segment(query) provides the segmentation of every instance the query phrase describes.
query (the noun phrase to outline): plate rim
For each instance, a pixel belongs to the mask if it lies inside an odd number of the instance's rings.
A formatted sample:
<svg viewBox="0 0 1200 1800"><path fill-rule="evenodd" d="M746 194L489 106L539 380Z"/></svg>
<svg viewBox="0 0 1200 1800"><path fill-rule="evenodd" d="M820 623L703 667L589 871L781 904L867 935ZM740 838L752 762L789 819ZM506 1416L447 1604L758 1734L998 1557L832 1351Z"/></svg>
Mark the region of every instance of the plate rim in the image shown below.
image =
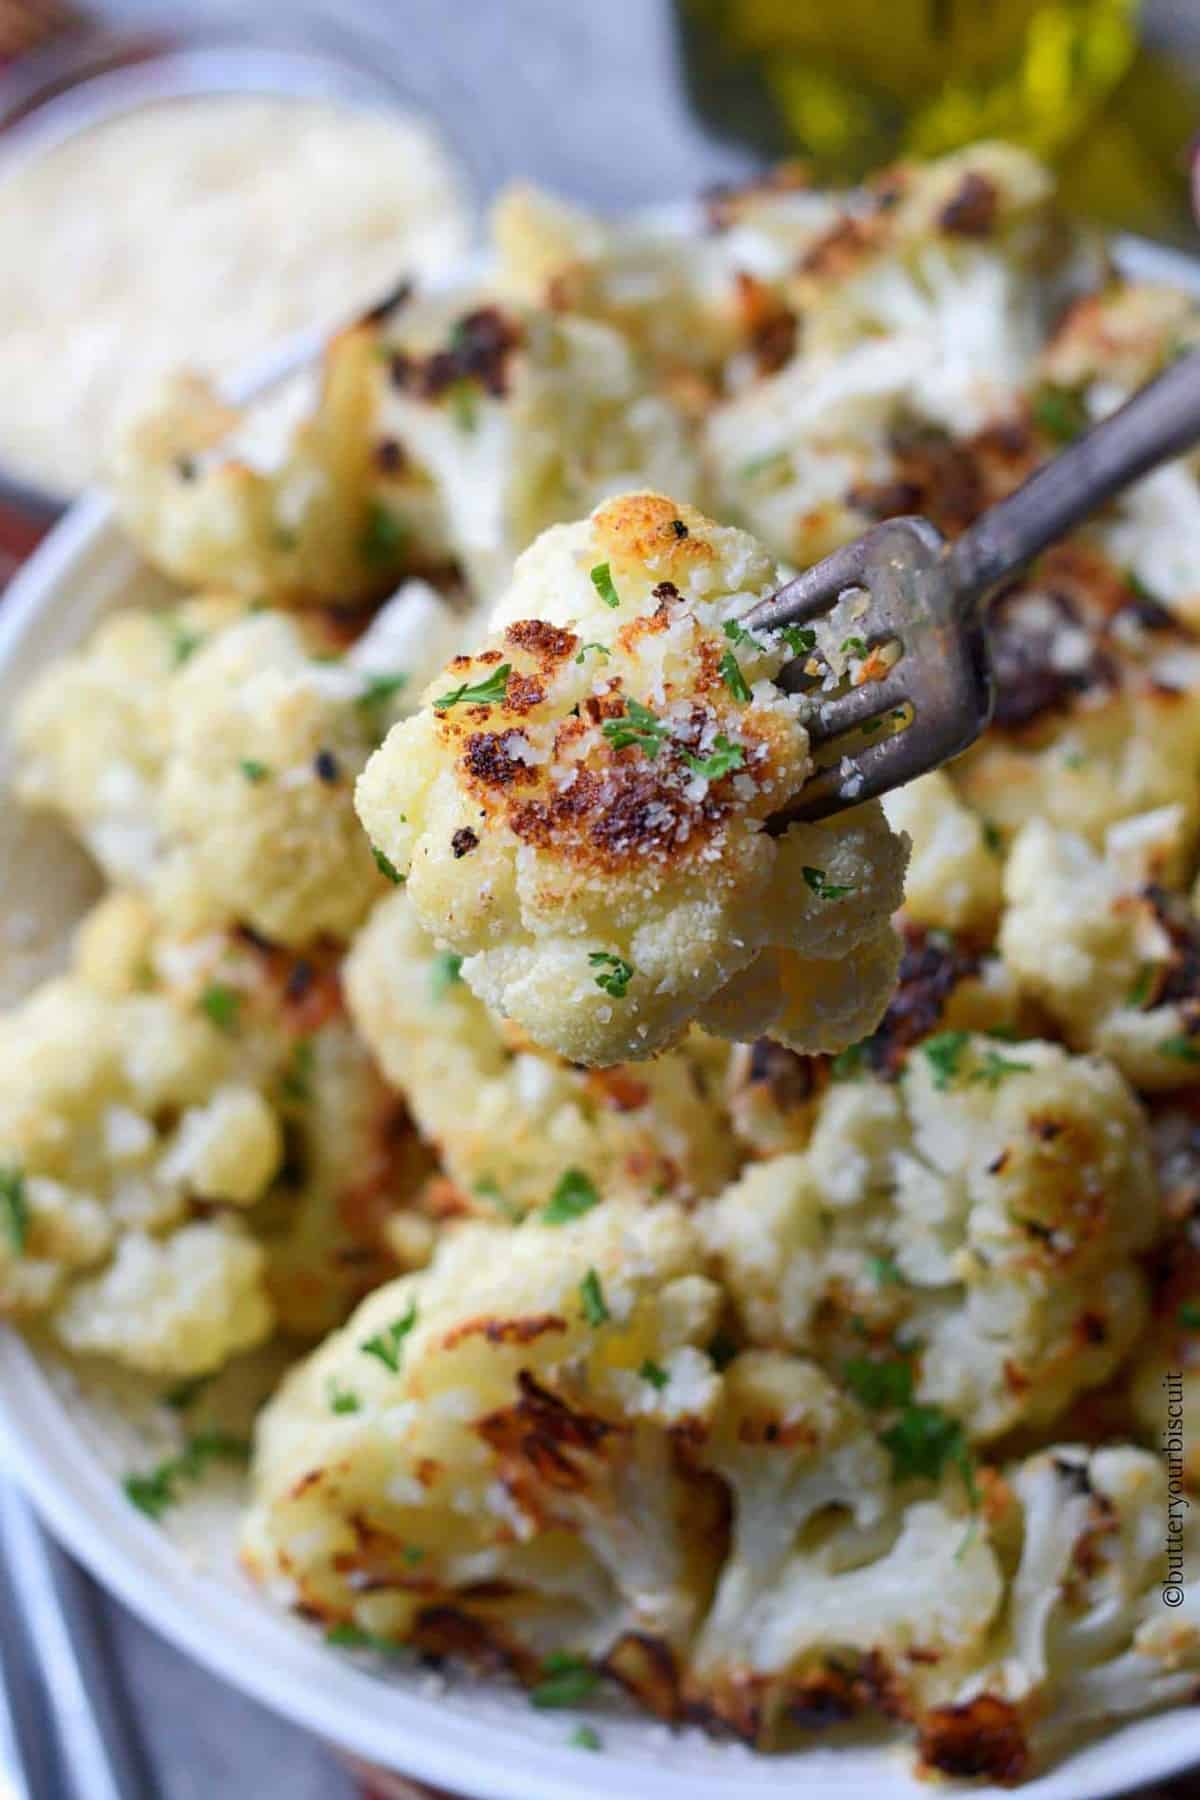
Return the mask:
<svg viewBox="0 0 1200 1800"><path fill-rule="evenodd" d="M293 1723L372 1763L483 1800L610 1800L625 1778L640 1800L749 1800L756 1790L770 1800L801 1784L814 1800L916 1800L930 1789L897 1760L893 1744L878 1752L877 1764L825 1780L815 1768L821 1743L786 1757L766 1757L727 1771L680 1768L615 1749L598 1758L542 1740L520 1724L524 1697L515 1693L512 1724L473 1719L467 1731L465 1715L432 1698L384 1682L328 1649L255 1588L236 1589L192 1569L169 1537L130 1508L126 1519L114 1503L119 1489L25 1340L12 1327L0 1326L0 1470L15 1477L54 1536L132 1613L203 1667ZM1137 1784L1181 1774L1200 1762L1200 1705L1131 1720L1108 1737L1092 1739L1018 1791L1030 1800L1078 1800L1081 1766L1098 1757L1102 1766L1088 1769L1090 1800L1105 1800ZM32 628L53 607L80 564L99 550L124 545L114 504L93 492L76 501L19 570L0 603L0 681ZM1200 295L1200 258L1138 238L1113 239L1115 257L1131 274L1174 282ZM645 220L670 230L686 228L696 209L682 202L643 213ZM1001 1800L1014 1789L967 1789L973 1800ZM846 1752L825 1748L836 1765Z"/></svg>

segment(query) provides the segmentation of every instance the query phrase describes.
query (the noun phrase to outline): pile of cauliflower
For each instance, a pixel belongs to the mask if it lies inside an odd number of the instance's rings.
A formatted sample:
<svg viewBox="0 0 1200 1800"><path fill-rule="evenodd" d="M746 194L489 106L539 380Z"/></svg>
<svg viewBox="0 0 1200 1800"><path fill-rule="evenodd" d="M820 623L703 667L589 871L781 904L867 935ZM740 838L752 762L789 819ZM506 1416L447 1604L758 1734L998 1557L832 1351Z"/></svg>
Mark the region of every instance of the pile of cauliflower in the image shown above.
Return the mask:
<svg viewBox="0 0 1200 1800"><path fill-rule="evenodd" d="M820 826L780 818L812 769L805 686L863 666L865 646L755 628L753 610L788 574L885 516L924 511L951 536L1200 335L1192 300L1124 279L1057 211L1049 175L1016 149L986 144L831 195L789 170L709 199L702 230L605 223L527 188L499 201L488 278L461 291L400 295L331 343L320 372L267 415L237 412L182 375L116 447L119 513L172 598L115 611L32 683L10 724L18 803L52 817L89 852L107 890L79 927L67 969L0 1018L0 1312L60 1357L135 1372L165 1397L279 1345L292 1364L258 1420L241 1555L252 1579L351 1653L424 1657L521 1682L538 1708L578 1710L607 1683L662 1720L794 1750L825 1725L880 1715L909 1737L922 1770L1016 1784L1118 1718L1189 1702L1200 1687L1200 1451L1166 1428L1200 1391L1200 463L1172 463L1040 561L996 603L996 723L959 763ZM178 1498L170 1476L131 1469L130 1496L159 1518ZM601 1714L574 1741L600 1746Z"/></svg>

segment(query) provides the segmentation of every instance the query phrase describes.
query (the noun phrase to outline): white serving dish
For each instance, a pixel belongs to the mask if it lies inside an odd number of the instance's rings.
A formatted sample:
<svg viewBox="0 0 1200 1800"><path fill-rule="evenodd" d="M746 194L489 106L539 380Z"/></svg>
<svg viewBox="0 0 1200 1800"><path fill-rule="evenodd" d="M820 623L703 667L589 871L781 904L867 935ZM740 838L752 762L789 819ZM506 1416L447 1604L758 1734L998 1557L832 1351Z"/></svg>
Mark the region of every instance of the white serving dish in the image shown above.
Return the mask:
<svg viewBox="0 0 1200 1800"><path fill-rule="evenodd" d="M20 1480L54 1534L126 1605L183 1650L264 1704L367 1761L477 1800L762 1800L916 1800L932 1790L911 1775L908 1747L882 1738L817 1736L802 1753L758 1757L740 1745L713 1743L694 1730L678 1733L620 1710L538 1714L519 1691L493 1682L439 1681L419 1671L383 1672L333 1649L271 1605L240 1575L235 1558L236 1493L206 1494L177 1510L165 1529L148 1522L124 1497L118 1476L157 1459L151 1409L139 1414L137 1383L82 1382L10 1331L0 1330L0 1462ZM0 721L36 668L79 641L100 615L157 585L122 537L107 501L90 497L75 506L24 567L0 604ZM55 827L25 820L11 804L0 808L0 1003L10 1001L62 959L67 932L97 887L84 858ZM1200 1764L1200 1705L1136 1722L1086 1746L1018 1792L1027 1800L1098 1800ZM1200 268L1173 252L1124 242L1119 253L1131 271L1200 288ZM584 1715L602 1730L603 1755L569 1746L570 1731ZM974 1800L998 1800L1013 1790L970 1787ZM0 737L0 791L6 782L8 750Z"/></svg>

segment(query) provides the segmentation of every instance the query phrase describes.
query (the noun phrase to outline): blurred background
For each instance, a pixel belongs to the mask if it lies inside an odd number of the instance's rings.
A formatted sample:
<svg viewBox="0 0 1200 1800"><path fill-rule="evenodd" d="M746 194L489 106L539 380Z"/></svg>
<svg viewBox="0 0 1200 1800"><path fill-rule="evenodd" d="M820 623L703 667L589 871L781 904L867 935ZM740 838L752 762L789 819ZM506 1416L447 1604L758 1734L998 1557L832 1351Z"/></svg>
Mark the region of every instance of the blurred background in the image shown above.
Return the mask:
<svg viewBox="0 0 1200 1800"><path fill-rule="evenodd" d="M327 6L256 0L222 8L117 0L81 8L44 0L0 0L0 531L0 586L69 499L100 472L105 426L145 379L183 356L226 375L304 327L325 329L408 273L433 274L466 251L489 200L512 177L529 177L606 212L680 200L784 158L800 160L815 180L844 182L896 154L940 152L984 134L1014 138L1055 162L1071 205L1108 226L1188 246L1195 240L1188 161L1200 114L1200 0L720 0L331 0ZM130 1704L150 1793L171 1800L286 1793L290 1800L339 1800L360 1790L326 1751L200 1673L89 1587L89 1605Z"/></svg>

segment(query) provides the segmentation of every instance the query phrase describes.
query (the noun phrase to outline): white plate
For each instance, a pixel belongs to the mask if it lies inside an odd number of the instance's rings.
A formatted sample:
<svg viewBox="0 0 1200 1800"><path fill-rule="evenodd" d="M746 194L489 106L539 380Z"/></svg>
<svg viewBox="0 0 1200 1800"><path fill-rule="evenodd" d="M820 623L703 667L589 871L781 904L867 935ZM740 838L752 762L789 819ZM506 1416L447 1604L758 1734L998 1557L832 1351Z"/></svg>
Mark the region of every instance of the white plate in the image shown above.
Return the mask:
<svg viewBox="0 0 1200 1800"><path fill-rule="evenodd" d="M713 1743L694 1730L677 1734L617 1709L588 1715L603 1731L604 1754L571 1748L567 1740L579 1715L537 1713L519 1692L494 1682L437 1682L418 1671L382 1674L333 1649L264 1600L238 1572L234 1552L236 1509L232 1495L183 1507L164 1531L130 1506L118 1484L121 1471L152 1462L159 1450L102 1385L77 1384L13 1333L0 1330L0 1450L54 1532L125 1603L167 1638L256 1699L369 1761L481 1800L703 1800L820 1800L928 1800L930 1787L911 1778L905 1746L825 1737L794 1756L758 1757L739 1745ZM0 606L0 720L37 667L81 639L100 615L154 584L118 532L107 502L90 498L76 505L23 569ZM96 886L83 860L55 828L26 822L10 804L0 809L0 999L21 991L61 959L66 932ZM1200 1762L1200 1707L1177 1710L1119 1729L1018 1791L1029 1800L1099 1800ZM1138 272L1200 287L1200 271L1170 252L1122 244L1123 259ZM1012 1790L971 1789L977 1800ZM5 780L5 747L0 742L0 788Z"/></svg>

